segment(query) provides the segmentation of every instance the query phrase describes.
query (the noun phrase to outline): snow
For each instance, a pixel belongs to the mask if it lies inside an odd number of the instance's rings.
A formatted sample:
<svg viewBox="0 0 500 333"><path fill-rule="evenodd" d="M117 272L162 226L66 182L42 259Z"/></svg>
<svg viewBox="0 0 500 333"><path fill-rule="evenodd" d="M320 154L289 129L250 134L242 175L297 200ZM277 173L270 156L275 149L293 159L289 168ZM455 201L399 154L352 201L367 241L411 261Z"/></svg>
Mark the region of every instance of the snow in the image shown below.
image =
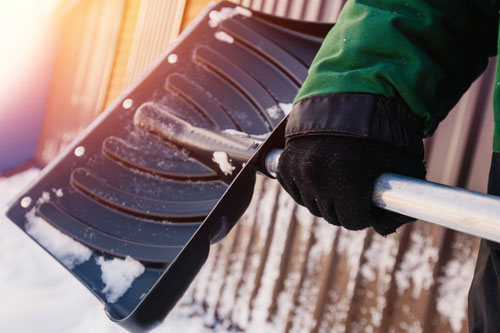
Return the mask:
<svg viewBox="0 0 500 333"><path fill-rule="evenodd" d="M0 301L0 320L2 332L26 332L49 333L58 332L81 333L93 332L100 333L126 333L126 331L108 319L100 302L60 264L32 240L5 216L8 203L40 174L40 170L32 169L7 178L0 177L0 291L2 297ZM192 309L181 300L180 304L170 313L168 317L153 333L177 331L188 333L203 332L208 330L204 325L204 317L192 316Z"/></svg>
<svg viewBox="0 0 500 333"><path fill-rule="evenodd" d="M360 269L361 276L367 281L372 282L376 281L377 283L376 289L377 295L385 295L388 290L389 290L391 281L391 274L396 263L396 257L399 245L393 234L385 238L377 234L374 234L370 246L362 255L367 259L365 263ZM378 296L375 300L375 305L369 308L369 311L372 325L377 328L382 325L383 312L386 306L386 298L382 296Z"/></svg>
<svg viewBox="0 0 500 333"><path fill-rule="evenodd" d="M37 204L39 205L43 203L48 202L50 199L50 193L46 191L43 191L41 197L37 200Z"/></svg>
<svg viewBox="0 0 500 333"><path fill-rule="evenodd" d="M236 168L229 162L231 162L228 157L227 153L223 152L215 152L214 151L212 160L219 165L220 170L225 174L223 175L231 175L232 173Z"/></svg>
<svg viewBox="0 0 500 333"><path fill-rule="evenodd" d="M284 327L287 313L291 332L309 332L317 325L314 310L321 288L317 276L330 263L326 261L334 250L337 258L346 258L344 272L338 272L348 280L344 290L335 289L329 290L329 299L337 300L328 306L319 330L331 331L331 322L340 331L346 328L345 320L359 280L376 284L376 290L371 289L365 296L374 302L372 306L361 308L362 320L368 321L359 326L364 332L377 331L386 301L383 296L391 283L395 283L398 291L417 298L437 282L437 307L441 320L448 321L453 332L462 332L466 317L466 299L475 260L474 246L466 236L455 238L452 255L444 267L442 275L434 282L432 273L438 258L438 250L425 230L415 228L410 235L410 240L401 265L395 273L396 282L390 280L398 247L397 238L373 236L370 244L364 249L367 232L350 232L330 225L321 219L312 217L305 208L299 207L294 211L298 224L295 236L306 242L312 236L313 241L304 265L303 281L301 285L295 269L286 269L291 273L282 282L284 286L277 292L277 280L292 212L293 204L276 181L264 181L258 178L255 198L246 214L246 230L237 241L237 251L222 242L214 248L194 287L189 293L193 298L182 300L169 316L154 332L225 332L231 330L226 325L228 319L243 331L252 332L276 331ZM104 313L102 304L60 264L44 251L3 215L7 202L39 174L39 170L31 170L6 178L0 178L0 295L0 322L4 332L122 332L126 332L108 319ZM101 258L104 283L109 286L108 297L118 299L130 286L143 265L127 264L127 259L120 261L121 269L111 268L114 261ZM34 214L33 205L42 203L57 195L58 189L49 189L38 198L33 197L27 210L37 229L39 221L44 229L49 224ZM405 321L396 324L394 331L422 332L425 323L409 316ZM116 277L118 270L125 272L127 283ZM263 261L260 255L268 245L269 258ZM271 322L267 322L266 313L275 305ZM301 258L290 258L290 265L301 265ZM413 310L404 303L402 309L405 314ZM199 305L188 304L194 298ZM366 263L359 267L361 256ZM248 230L252 231L252 240L243 237L250 237ZM260 285L259 289L254 289L257 280ZM268 239L273 228L274 232L272 239ZM247 247L249 252L238 253ZM355 332L355 323L349 323ZM210 312L204 313L205 305ZM293 298L292 291L298 294Z"/></svg>
<svg viewBox="0 0 500 333"><path fill-rule="evenodd" d="M240 15L248 17L252 17L252 12L248 9L239 6L233 7L235 8L225 7L220 10L221 11L213 10L209 13L209 26L213 28L217 27L220 24L224 21L233 17L237 15Z"/></svg>
<svg viewBox="0 0 500 333"><path fill-rule="evenodd" d="M290 219L294 212L293 208L294 202L286 191L281 190L278 199L278 209L274 223L274 232L263 274L260 288L255 301L255 306L252 312L252 326L250 326L250 330L255 332L260 331L283 331L275 327L271 330L266 330L262 323L266 323L266 319L273 303L274 297L274 291L278 279L280 275L280 265L285 247L285 243L287 239L287 231L289 227ZM284 300L282 296L278 301L289 309L292 305L288 300ZM273 323L286 324L286 322L280 321Z"/></svg>
<svg viewBox="0 0 500 333"><path fill-rule="evenodd" d="M293 103L279 103L279 105L281 109L285 114L286 115L288 115L291 111L293 107Z"/></svg>
<svg viewBox="0 0 500 333"><path fill-rule="evenodd" d="M28 221L25 227L27 233L35 239L68 268L71 269L80 264L88 260L91 256L91 252L88 248L64 234L35 214L35 208L33 208L25 214Z"/></svg>
<svg viewBox="0 0 500 333"><path fill-rule="evenodd" d="M417 300L420 296L423 290L427 290L431 287L434 281L433 274L433 268L438 259L439 250L432 243L432 238L425 236L420 230L416 230L411 233L411 243L409 248L405 254L400 268L395 275L398 292L401 295L413 285L411 296Z"/></svg>
<svg viewBox="0 0 500 333"><path fill-rule="evenodd" d="M52 190L57 197L63 197L64 194L62 189L60 188L57 189L53 188Z"/></svg>
<svg viewBox="0 0 500 333"><path fill-rule="evenodd" d="M247 133L232 129L226 129L222 132L229 135L244 137L249 137L249 135Z"/></svg>
<svg viewBox="0 0 500 333"><path fill-rule="evenodd" d="M437 310L439 314L449 322L453 332L461 332L463 324L466 320L467 298L469 288L472 280L476 259L473 253L474 244L471 238L463 234L456 234L452 247L454 255L444 267L444 274L439 277L439 282L437 302Z"/></svg>
<svg viewBox="0 0 500 333"><path fill-rule="evenodd" d="M277 105L275 105L266 109L266 111L272 119L277 119L281 118L284 113L285 117L287 115L291 112L293 105L292 103L280 103Z"/></svg>
<svg viewBox="0 0 500 333"><path fill-rule="evenodd" d="M224 42L231 44L234 42L234 38L230 35L227 33L223 31L218 31L214 34L216 39L221 41Z"/></svg>
<svg viewBox="0 0 500 333"><path fill-rule="evenodd" d="M131 286L135 279L144 273L145 269L141 263L128 256L125 259L115 258L111 260L106 260L102 257L97 258L97 262L101 267L102 275L102 279L105 284L103 291L106 295L108 303L115 303Z"/></svg>
<svg viewBox="0 0 500 333"><path fill-rule="evenodd" d="M281 117L281 111L277 105L275 105L273 106L266 109L266 110L269 115L272 119L277 119Z"/></svg>
<svg viewBox="0 0 500 333"><path fill-rule="evenodd" d="M234 313L232 318L235 324L239 327L246 328L251 317L250 307L254 308L252 295L256 281L261 279L260 275L259 277L261 261L258 254L266 251L267 241L273 222L271 213L274 209L279 189L279 185L276 181L260 184L262 191L257 193L263 195L258 198L258 203L251 207L255 210L250 212L255 216L255 220L248 220L254 226L255 237L250 248L251 252L249 256L248 262L245 268L245 273L239 289L239 296L234 305Z"/></svg>

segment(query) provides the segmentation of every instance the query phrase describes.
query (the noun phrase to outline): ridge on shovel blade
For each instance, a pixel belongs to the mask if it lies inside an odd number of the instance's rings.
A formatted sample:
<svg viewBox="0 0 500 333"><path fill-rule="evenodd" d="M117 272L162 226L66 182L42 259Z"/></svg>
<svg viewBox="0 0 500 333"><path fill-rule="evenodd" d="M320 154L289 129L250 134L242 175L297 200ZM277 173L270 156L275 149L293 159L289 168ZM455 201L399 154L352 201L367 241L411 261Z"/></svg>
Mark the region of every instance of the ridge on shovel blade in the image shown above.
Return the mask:
<svg viewBox="0 0 500 333"><path fill-rule="evenodd" d="M130 331L146 331L160 323L183 294L207 258L210 243L222 239L244 212L251 197L258 159L255 155L240 174L242 167L259 147L265 149L277 143L271 139L262 144L258 137L266 137L284 118L298 89L306 76L309 65L331 25L288 20L254 12L227 2L221 2L208 6L169 48L160 60L92 123L90 127L44 170L40 179L14 201L7 213L8 217L63 265L103 303L109 318ZM206 218L225 192L225 198L204 223ZM235 186L227 187L238 173L240 180ZM273 137L282 140L283 124ZM109 270L120 278L110 278Z"/></svg>

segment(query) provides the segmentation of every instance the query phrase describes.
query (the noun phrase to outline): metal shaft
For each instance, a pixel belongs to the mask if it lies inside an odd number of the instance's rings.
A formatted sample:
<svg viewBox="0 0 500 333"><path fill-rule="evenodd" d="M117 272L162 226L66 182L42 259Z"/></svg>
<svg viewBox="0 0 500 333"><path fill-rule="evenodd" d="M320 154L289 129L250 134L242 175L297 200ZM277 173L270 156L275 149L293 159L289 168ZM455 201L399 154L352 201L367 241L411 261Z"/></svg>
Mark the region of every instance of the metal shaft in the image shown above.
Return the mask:
<svg viewBox="0 0 500 333"><path fill-rule="evenodd" d="M500 197L485 194L426 181L389 173L384 173L376 181L372 199L374 204L381 208L472 235L500 243ZM275 148L266 157L266 168L270 174L276 174L279 157L281 150Z"/></svg>

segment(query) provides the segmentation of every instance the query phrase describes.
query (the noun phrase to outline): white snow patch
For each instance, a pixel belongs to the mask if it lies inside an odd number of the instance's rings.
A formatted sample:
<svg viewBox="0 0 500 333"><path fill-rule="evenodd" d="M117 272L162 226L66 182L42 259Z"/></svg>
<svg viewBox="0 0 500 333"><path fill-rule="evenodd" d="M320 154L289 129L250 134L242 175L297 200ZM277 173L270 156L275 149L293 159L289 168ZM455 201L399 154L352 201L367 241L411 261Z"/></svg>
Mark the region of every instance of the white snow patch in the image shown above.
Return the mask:
<svg viewBox="0 0 500 333"><path fill-rule="evenodd" d="M281 111L277 105L275 105L273 106L266 109L266 110L269 115L272 119L276 119L280 118L281 114Z"/></svg>
<svg viewBox="0 0 500 333"><path fill-rule="evenodd" d="M109 303L115 303L118 299L124 295L126 291L130 288L135 279L145 272L145 268L141 263L128 256L125 259L115 258L111 260L106 260L102 257L96 258L97 264L101 265L102 277L101 275L102 280L105 284L103 291L106 295L107 299Z"/></svg>
<svg viewBox="0 0 500 333"><path fill-rule="evenodd" d="M375 305L369 308L369 312L371 319L371 324L376 328L380 327L383 316L383 312L386 306L386 298L379 295L384 295L390 287L391 277L391 272L393 271L399 244L397 240L390 236L386 238L382 237L374 233L370 246L363 254L366 259L365 264L361 266L360 271L361 276L367 281L372 282L376 282L376 294L380 296L375 297Z"/></svg>
<svg viewBox="0 0 500 333"><path fill-rule="evenodd" d="M44 203L49 201L50 199L50 193L45 191L43 191L41 197L37 200L37 204L40 205Z"/></svg>
<svg viewBox="0 0 500 333"><path fill-rule="evenodd" d="M433 268L438 259L438 248L432 245L432 237L427 237L419 232L417 229L411 233L411 243L410 247L405 254L399 270L395 273L396 282L399 294L403 294L406 290L410 288L411 283L413 283L412 298L419 298L422 291L430 288L433 282Z"/></svg>
<svg viewBox="0 0 500 333"><path fill-rule="evenodd" d="M224 132L223 133L234 136L245 137L249 137L249 135L247 133L232 129L226 129L222 131Z"/></svg>
<svg viewBox="0 0 500 333"><path fill-rule="evenodd" d="M423 333L424 331L422 325L419 320L415 320L411 323L401 322L399 325L400 328L402 332L415 333Z"/></svg>
<svg viewBox="0 0 500 333"><path fill-rule="evenodd" d="M293 107L293 103L279 103L279 105L281 109L284 113L286 115L288 115L291 111Z"/></svg>
<svg viewBox="0 0 500 333"><path fill-rule="evenodd" d="M224 174L225 175L231 175L232 173L236 168L229 162L231 162L229 158L228 157L227 153L223 152L214 152L213 155L212 161L213 161L219 165L219 167Z"/></svg>
<svg viewBox="0 0 500 333"><path fill-rule="evenodd" d="M233 317L234 323L245 331L249 331L248 326L251 315L249 310L253 310L249 306L254 288L254 283L261 263L259 255L264 249L269 232L271 223L273 223L272 218L278 192L280 187L278 182L269 180L264 180L260 177L263 184L259 185L262 190L262 194L258 199L258 203L255 207L255 216L254 220L249 222L254 223L256 235L251 247L250 246L251 254L245 272L239 292L240 297L236 301L234 305L235 311ZM254 191L255 194L260 192Z"/></svg>
<svg viewBox="0 0 500 333"><path fill-rule="evenodd" d="M122 328L108 319L103 310L102 305L91 292L45 251L13 223L4 216L8 205L25 187L40 175L40 169L31 169L8 177L0 177L0 268L0 293L2 297L0 304L0 321L3 332L28 332L47 333L60 332L83 333L91 332L108 333L127 333ZM205 332L209 330L203 323L203 316L190 316L188 312L192 307L189 302L181 300L161 325L151 332L155 333L176 331L186 333Z"/></svg>
<svg viewBox="0 0 500 333"><path fill-rule="evenodd" d="M168 63L173 64L177 63L178 59L178 55L173 53L171 54L167 57L167 59Z"/></svg>
<svg viewBox="0 0 500 333"><path fill-rule="evenodd" d="M337 253L347 257L347 267L349 279L346 287L338 295L336 290L331 290L329 294L332 299L335 300L334 304L330 304L325 311L326 318L330 318L331 322L334 322L339 331L345 331L348 314L354 293L356 284L356 276L358 275L360 268L360 258L362 254L364 241L367 235L366 229L361 231L351 231L342 229L339 240L337 249ZM324 320L320 325L320 331L327 331L328 320Z"/></svg>
<svg viewBox="0 0 500 333"><path fill-rule="evenodd" d="M27 223L25 227L27 233L33 237L37 241L68 268L71 269L89 259L92 251L85 246L59 231L40 217L36 216L35 211L35 207L28 212L26 214Z"/></svg>
<svg viewBox="0 0 500 333"><path fill-rule="evenodd" d="M294 104L290 103L279 103L279 105L275 105L266 109L266 111L272 119L277 119L281 118L284 113L285 116L289 114Z"/></svg>
<svg viewBox="0 0 500 333"><path fill-rule="evenodd" d="M278 199L278 209L274 225L274 231L273 236L261 281L261 285L255 300L254 308L252 310L252 321L248 330L253 332L262 331L284 331L277 327L273 327L275 324L284 324L278 320L274 319L272 323L265 323L273 301L273 292L276 286L276 283L280 275L280 266L287 237L287 233L293 212L293 207L295 203L285 190L281 190ZM278 299L279 307L286 307L285 312L292 307L290 301L282 297ZM283 316L283 313L278 313L278 315Z"/></svg>
<svg viewBox="0 0 500 333"><path fill-rule="evenodd" d="M453 247L454 258L449 261L444 268L444 274L438 280L439 284L438 291L437 304L436 308L440 315L448 320L453 332L462 332L462 326L466 319L466 313L468 298L468 292L473 276L475 264L476 256L472 255L473 242L467 235L457 234L457 239L454 240Z"/></svg>
<svg viewBox="0 0 500 333"><path fill-rule="evenodd" d="M217 31L215 34L215 38L218 40L231 44L233 44L234 40L234 38L230 35L227 33L223 31Z"/></svg>
<svg viewBox="0 0 500 333"><path fill-rule="evenodd" d="M57 189L53 188L52 190L55 194L58 197L62 197L64 194L62 189L60 188Z"/></svg>
<svg viewBox="0 0 500 333"><path fill-rule="evenodd" d="M248 17L252 17L252 12L248 9L238 6L233 8L227 7L223 8L219 11L213 9L209 14L209 26L213 28L217 27L220 24L224 21L233 17L237 15L240 15Z"/></svg>

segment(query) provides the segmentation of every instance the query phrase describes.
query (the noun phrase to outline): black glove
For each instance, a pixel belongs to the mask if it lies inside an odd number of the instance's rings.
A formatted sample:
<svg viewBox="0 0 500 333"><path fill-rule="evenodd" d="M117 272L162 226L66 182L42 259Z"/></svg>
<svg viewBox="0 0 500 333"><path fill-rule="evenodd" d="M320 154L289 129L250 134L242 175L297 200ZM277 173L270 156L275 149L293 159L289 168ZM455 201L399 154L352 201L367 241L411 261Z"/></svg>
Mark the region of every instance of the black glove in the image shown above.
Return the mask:
<svg viewBox="0 0 500 333"><path fill-rule="evenodd" d="M371 203L371 198L375 180L382 172L390 172L424 179L426 171L421 156L403 151L390 145L365 139L324 135L312 135L288 139L279 161L277 178L288 193L301 205L307 207L312 214L323 217L330 223L353 230L357 230L372 226L378 234L385 235L392 233L400 226L415 219L378 208Z"/></svg>

